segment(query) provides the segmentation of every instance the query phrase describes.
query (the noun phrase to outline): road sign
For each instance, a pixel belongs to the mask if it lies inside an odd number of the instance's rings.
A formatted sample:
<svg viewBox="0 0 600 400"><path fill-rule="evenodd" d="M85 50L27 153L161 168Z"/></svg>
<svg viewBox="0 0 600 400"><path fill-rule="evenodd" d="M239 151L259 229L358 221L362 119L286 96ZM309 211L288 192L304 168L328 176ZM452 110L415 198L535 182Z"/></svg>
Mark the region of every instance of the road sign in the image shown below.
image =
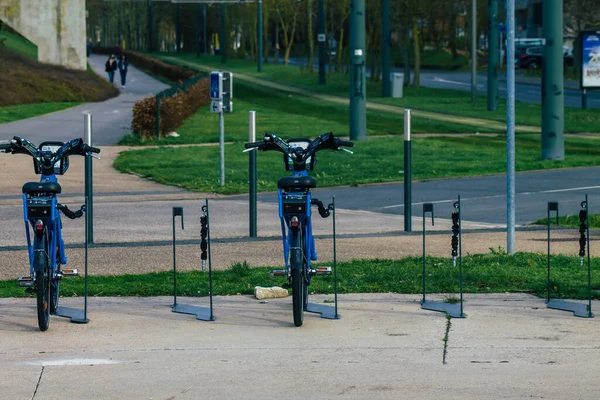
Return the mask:
<svg viewBox="0 0 600 400"><path fill-rule="evenodd" d="M223 91L223 76L222 72L212 71L210 77L210 96L212 100L221 100Z"/></svg>
<svg viewBox="0 0 600 400"><path fill-rule="evenodd" d="M326 41L326 37L325 34L318 34L318 42L324 42Z"/></svg>
<svg viewBox="0 0 600 400"><path fill-rule="evenodd" d="M214 113L219 113L223 112L223 102L219 100L213 100L211 103L211 112Z"/></svg>

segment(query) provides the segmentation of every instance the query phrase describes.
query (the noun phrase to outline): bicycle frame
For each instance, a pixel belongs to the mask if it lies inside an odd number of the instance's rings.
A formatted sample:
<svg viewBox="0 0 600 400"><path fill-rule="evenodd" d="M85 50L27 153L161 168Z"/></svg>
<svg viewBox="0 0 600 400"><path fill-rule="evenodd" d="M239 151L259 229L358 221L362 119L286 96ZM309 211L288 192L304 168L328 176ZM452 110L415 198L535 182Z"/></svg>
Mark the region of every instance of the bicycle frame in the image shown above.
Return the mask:
<svg viewBox="0 0 600 400"><path fill-rule="evenodd" d="M59 264L63 265L67 263L61 229L62 223L57 205L58 201L56 194L49 196L32 196L23 192L24 219L26 234L30 266L30 276L34 276L34 269L35 251L46 251L46 249L35 249L35 235L38 235L35 228L35 224L37 220L41 220L44 225L44 229L40 234L48 234L48 257L50 261L50 266L51 278L53 279ZM29 215L29 208L33 206L48 208L51 214L47 217ZM40 182L58 182L56 175L42 175ZM57 249L61 259L57 261ZM33 231L33 235L30 231L30 225Z"/></svg>
<svg viewBox="0 0 600 400"><path fill-rule="evenodd" d="M299 199L304 203L304 212L300 214L296 213L293 215L299 217L300 225L302 229L302 236L305 242L303 258L306 263L306 272L310 271L311 261L317 261L317 256L312 229L311 194L309 190L305 191L287 191L283 189L278 189L279 216L281 221L283 248L286 274L289 277L291 266L289 264L289 253L294 239L292 230L290 223L292 216L284 214L284 201L283 196ZM294 171L293 176L308 176L306 171ZM307 273L307 284L310 284L310 274Z"/></svg>

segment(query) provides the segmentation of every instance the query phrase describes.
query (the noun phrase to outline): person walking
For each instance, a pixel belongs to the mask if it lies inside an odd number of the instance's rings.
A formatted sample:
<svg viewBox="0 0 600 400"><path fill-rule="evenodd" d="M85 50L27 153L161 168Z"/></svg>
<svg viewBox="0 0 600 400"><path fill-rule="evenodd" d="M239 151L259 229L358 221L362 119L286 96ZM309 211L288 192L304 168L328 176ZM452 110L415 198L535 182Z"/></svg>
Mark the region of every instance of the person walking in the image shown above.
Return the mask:
<svg viewBox="0 0 600 400"><path fill-rule="evenodd" d="M121 83L121 88L125 90L126 83L126 79L128 68L128 60L126 55L122 54L120 59L118 62L118 68L120 73Z"/></svg>
<svg viewBox="0 0 600 400"><path fill-rule="evenodd" d="M105 70L108 74L109 80L112 85L114 82L114 78L115 72L117 69L117 62L114 54L111 54L105 65Z"/></svg>

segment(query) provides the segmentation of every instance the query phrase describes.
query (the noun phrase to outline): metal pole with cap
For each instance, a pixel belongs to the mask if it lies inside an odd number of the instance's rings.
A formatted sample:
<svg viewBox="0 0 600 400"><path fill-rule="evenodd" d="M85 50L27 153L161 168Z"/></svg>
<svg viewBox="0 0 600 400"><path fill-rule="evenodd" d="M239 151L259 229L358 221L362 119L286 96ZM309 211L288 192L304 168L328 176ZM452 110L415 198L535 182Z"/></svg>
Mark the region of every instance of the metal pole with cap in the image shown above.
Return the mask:
<svg viewBox="0 0 600 400"><path fill-rule="evenodd" d="M404 228L405 232L412 232L412 187L411 155L411 109L405 109L404 112Z"/></svg>
<svg viewBox="0 0 600 400"><path fill-rule="evenodd" d="M86 225L87 233L86 242L89 244L93 244L93 187L92 161L92 157L85 157L85 196L87 200L86 209ZM84 113L84 140L87 145L92 146L92 115L89 113Z"/></svg>

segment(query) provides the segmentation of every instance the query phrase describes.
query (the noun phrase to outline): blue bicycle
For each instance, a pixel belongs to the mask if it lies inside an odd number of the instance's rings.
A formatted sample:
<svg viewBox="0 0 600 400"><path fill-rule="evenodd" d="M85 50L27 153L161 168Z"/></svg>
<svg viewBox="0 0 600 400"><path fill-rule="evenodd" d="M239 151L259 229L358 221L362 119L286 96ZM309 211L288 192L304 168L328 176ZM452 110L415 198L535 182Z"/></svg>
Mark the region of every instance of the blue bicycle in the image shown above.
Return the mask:
<svg viewBox="0 0 600 400"><path fill-rule="evenodd" d="M57 311L59 299L59 284L63 276L77 275L77 269L61 270L61 266L67 263L63 239L61 234L62 224L60 217L62 211L68 218L73 219L81 217L85 211L85 205L73 213L67 206L59 204L57 195L61 193L61 187L58 182L57 175L63 175L69 168L69 155L91 156L101 150L85 144L82 139L74 139L66 143L54 141L43 142L37 147L29 141L15 136L9 143L0 143L0 153L25 154L33 157L35 173L41 175L40 181L25 183L22 189L25 225L30 265L30 275L18 279L19 286L26 288L26 293L37 293L37 313L39 329L44 332L49 326L49 315ZM34 234L30 235L30 226Z"/></svg>
<svg viewBox="0 0 600 400"><path fill-rule="evenodd" d="M322 135L313 140L306 138L283 140L275 135L267 133L262 141L246 143L244 148L268 151L277 151L283 153L283 161L287 171L292 171L292 176L281 177L278 182L279 217L281 221L284 255L285 270L272 271L271 276L284 276L288 279L283 288L292 288L293 317L295 326L301 326L303 322L303 313L308 304L308 287L313 275L331 275L331 267L323 267L311 268L311 261L317 261L317 255L312 234L311 205L317 205L320 216L326 219L330 214L330 208L324 206L322 202L311 196L310 189L316 187L316 180L307 173L314 169L316 160L315 153L322 150L342 150L352 153L341 146L353 147L354 143L334 137L333 133L329 132Z"/></svg>

